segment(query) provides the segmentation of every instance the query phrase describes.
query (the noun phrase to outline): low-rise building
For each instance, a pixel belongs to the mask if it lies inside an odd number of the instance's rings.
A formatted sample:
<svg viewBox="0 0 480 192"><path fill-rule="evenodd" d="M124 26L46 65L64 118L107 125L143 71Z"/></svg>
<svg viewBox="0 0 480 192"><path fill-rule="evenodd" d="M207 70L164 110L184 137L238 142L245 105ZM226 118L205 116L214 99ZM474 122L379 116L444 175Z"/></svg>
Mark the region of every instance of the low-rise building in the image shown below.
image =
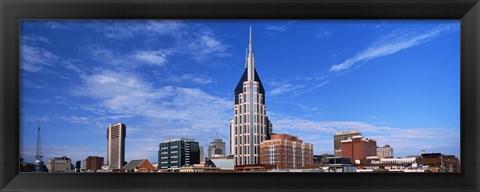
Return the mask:
<svg viewBox="0 0 480 192"><path fill-rule="evenodd" d="M325 166L329 164L329 160L328 157L336 157L332 154L325 153L321 155L313 155L313 160L315 168L316 167L320 167Z"/></svg>
<svg viewBox="0 0 480 192"><path fill-rule="evenodd" d="M377 147L377 156L381 158L393 158L394 156L393 149L390 145L386 145L382 147Z"/></svg>
<svg viewBox="0 0 480 192"><path fill-rule="evenodd" d="M420 162L420 166L424 166L427 167L428 171L431 172L460 172L460 164L458 158L452 155L444 155L440 153L423 153L425 154L421 154Z"/></svg>
<svg viewBox="0 0 480 192"><path fill-rule="evenodd" d="M84 171L91 172L95 172L101 169L104 164L104 157L94 156L88 156L84 161Z"/></svg>
<svg viewBox="0 0 480 192"><path fill-rule="evenodd" d="M351 164L351 160L350 158L336 157L327 157L327 158L329 162L328 167L323 167L324 171L327 172L356 172L356 167L355 167Z"/></svg>
<svg viewBox="0 0 480 192"><path fill-rule="evenodd" d="M48 163L47 161L46 166L49 172L68 172L72 171L72 167L71 160L70 158L63 156L65 157L58 157L48 160Z"/></svg>
<svg viewBox="0 0 480 192"><path fill-rule="evenodd" d="M267 170L267 166L265 165L260 164L256 164L254 165L236 165L234 169L234 172L266 172Z"/></svg>
<svg viewBox="0 0 480 192"><path fill-rule="evenodd" d="M352 164L364 164L367 156L376 156L377 152L376 140L371 139L367 138L363 138L362 136L352 136L351 139L343 140L341 141L342 147L342 157L344 158L348 158L352 159Z"/></svg>
<svg viewBox="0 0 480 192"><path fill-rule="evenodd" d="M132 160L122 168L128 172L153 172L155 169L153 165L147 160L149 159L141 159L137 160Z"/></svg>
<svg viewBox="0 0 480 192"><path fill-rule="evenodd" d="M266 165L272 169L296 169L313 168L313 144L305 143L297 137L286 134L272 134L270 135L271 139L261 142L260 147L260 164Z"/></svg>

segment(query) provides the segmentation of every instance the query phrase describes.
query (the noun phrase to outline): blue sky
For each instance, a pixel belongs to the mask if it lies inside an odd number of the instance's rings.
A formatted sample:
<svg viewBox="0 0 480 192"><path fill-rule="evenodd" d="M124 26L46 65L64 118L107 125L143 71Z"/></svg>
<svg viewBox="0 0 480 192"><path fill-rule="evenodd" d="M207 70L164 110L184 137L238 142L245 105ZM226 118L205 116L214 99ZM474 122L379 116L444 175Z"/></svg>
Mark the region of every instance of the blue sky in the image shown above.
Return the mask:
<svg viewBox="0 0 480 192"><path fill-rule="evenodd" d="M83 159L90 155L106 156L106 131L108 124L122 122L127 125L126 160L146 158L153 162L157 161L158 144L167 139L184 137L194 139L204 147L215 138L222 138L229 145L229 122L233 115L233 91L243 72L250 25L252 27L255 65L266 90L267 113L273 124L273 132L292 134L309 143L314 143L314 154L333 153L333 135L339 131L357 129L366 137L377 139L377 146L392 145L396 156L418 155L422 150L460 156L460 29L458 20L354 20L300 20L296 21L278 20L162 20L144 21L140 20L50 21L21 21L21 123L20 154L27 161L34 161L37 122L42 128L42 149L45 159L65 155L75 161Z"/></svg>

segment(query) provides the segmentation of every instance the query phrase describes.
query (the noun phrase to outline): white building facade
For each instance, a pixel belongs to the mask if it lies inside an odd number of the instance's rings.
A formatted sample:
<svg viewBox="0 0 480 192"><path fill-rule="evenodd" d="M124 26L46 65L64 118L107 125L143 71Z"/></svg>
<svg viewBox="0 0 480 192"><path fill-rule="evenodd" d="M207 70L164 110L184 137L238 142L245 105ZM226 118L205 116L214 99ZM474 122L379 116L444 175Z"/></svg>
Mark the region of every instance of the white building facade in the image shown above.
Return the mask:
<svg viewBox="0 0 480 192"><path fill-rule="evenodd" d="M66 157L59 157L51 159L46 163L46 166L49 172L69 172L73 171L71 169L72 165L71 163L71 159Z"/></svg>
<svg viewBox="0 0 480 192"><path fill-rule="evenodd" d="M393 148L389 145L386 145L382 147L377 147L377 156L381 158L393 158L394 156L393 152Z"/></svg>
<svg viewBox="0 0 480 192"><path fill-rule="evenodd" d="M272 131L271 127L271 123L268 119L266 112L265 97L265 91L258 75L254 67L254 61L252 39L252 33L250 28L250 41L246 57L245 70L235 90L234 101L234 116L230 124L230 140L231 152L234 156L235 165L248 165L259 164L260 160L260 143L265 140L269 139L269 135Z"/></svg>

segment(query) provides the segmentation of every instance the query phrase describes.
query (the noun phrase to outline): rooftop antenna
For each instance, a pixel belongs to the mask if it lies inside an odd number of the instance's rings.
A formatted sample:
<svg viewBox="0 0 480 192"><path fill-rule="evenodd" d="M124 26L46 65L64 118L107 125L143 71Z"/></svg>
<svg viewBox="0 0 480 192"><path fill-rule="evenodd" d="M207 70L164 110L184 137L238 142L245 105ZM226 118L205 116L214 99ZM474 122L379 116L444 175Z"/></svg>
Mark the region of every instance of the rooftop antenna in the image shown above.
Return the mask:
<svg viewBox="0 0 480 192"><path fill-rule="evenodd" d="M34 165L33 172L48 172L48 170L44 163L43 164L42 158L43 156L41 150L41 145L40 128L40 121L38 121L37 130L37 146L35 158L36 158Z"/></svg>
<svg viewBox="0 0 480 192"><path fill-rule="evenodd" d="M36 152L36 156L35 154L36 161L37 161L41 162L42 160L43 155L42 154L41 149L41 145L40 128L40 121L38 121L37 128L37 139Z"/></svg>

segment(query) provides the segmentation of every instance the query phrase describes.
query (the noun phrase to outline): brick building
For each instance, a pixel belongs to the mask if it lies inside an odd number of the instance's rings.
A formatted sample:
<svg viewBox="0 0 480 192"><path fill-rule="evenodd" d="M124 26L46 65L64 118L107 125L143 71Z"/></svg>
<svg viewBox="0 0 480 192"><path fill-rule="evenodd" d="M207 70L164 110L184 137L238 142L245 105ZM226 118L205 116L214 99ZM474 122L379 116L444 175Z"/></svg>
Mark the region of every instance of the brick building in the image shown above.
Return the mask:
<svg viewBox="0 0 480 192"><path fill-rule="evenodd" d="M376 156L377 154L377 150L376 141L372 139L366 138L361 137L363 136L354 136L349 139L341 141L342 146L341 144L342 156L344 158L349 158L352 160L352 164L364 164L367 156Z"/></svg>
<svg viewBox="0 0 480 192"><path fill-rule="evenodd" d="M260 146L260 164L266 165L270 168L287 169L292 169L313 168L313 144L305 143L297 137L286 134L275 134L271 133L271 140L267 140L262 142Z"/></svg>
<svg viewBox="0 0 480 192"><path fill-rule="evenodd" d="M425 154L421 154L420 163L421 166L428 166L428 171L431 172L460 172L460 164L458 158L452 155L444 155L440 153L423 153Z"/></svg>
<svg viewBox="0 0 480 192"><path fill-rule="evenodd" d="M346 140L349 139L354 136L361 136L362 134L357 130L349 130L347 131L337 132L334 136L334 153L335 157L340 157L342 156L341 143L342 140Z"/></svg>
<svg viewBox="0 0 480 192"><path fill-rule="evenodd" d="M104 157L92 156L88 156L85 160L85 170L96 171L100 169L104 164Z"/></svg>

